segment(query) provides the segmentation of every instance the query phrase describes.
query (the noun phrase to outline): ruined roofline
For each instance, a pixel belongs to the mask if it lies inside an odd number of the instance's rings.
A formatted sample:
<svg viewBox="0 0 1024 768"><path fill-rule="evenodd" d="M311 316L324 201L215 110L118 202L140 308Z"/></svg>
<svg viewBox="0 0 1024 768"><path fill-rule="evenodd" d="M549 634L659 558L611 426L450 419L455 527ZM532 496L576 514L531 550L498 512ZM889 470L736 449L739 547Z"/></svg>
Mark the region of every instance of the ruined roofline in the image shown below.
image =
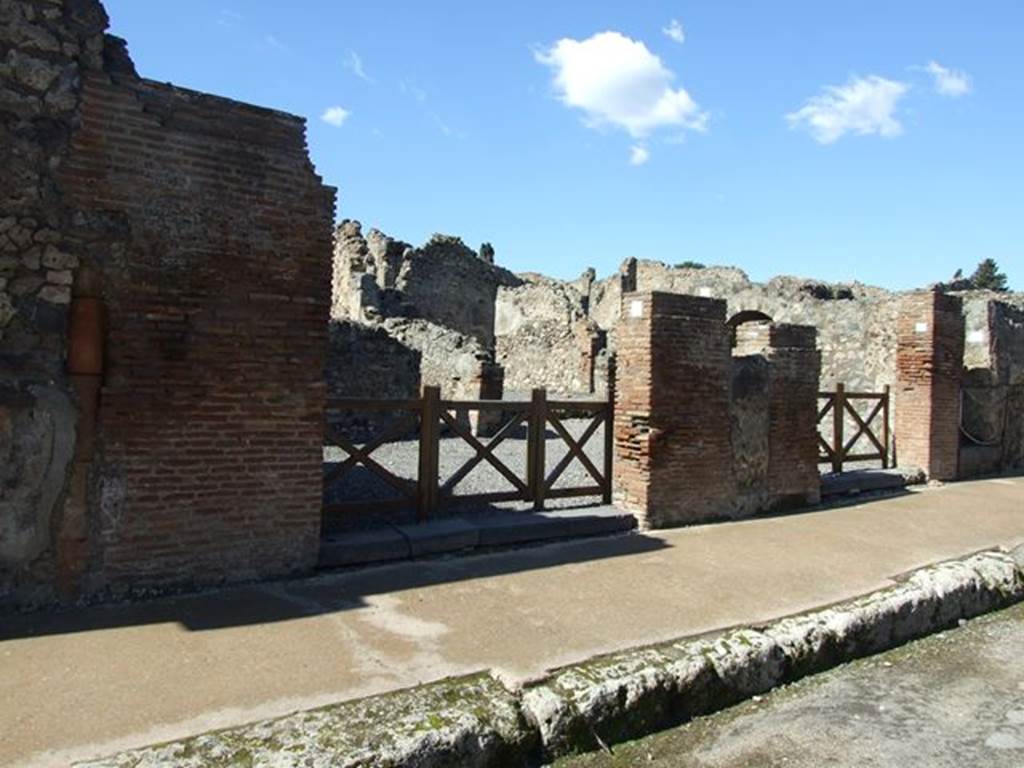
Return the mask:
<svg viewBox="0 0 1024 768"><path fill-rule="evenodd" d="M490 266L495 270L515 277L521 282L521 286L506 286L513 288L534 284L552 284L571 288L586 280L595 285L606 285L623 275L632 261L638 266L659 269L672 273L706 274L710 277L729 276L747 288L765 288L780 287L788 281L796 285L812 285L831 290L834 295L827 297L816 297L822 300L858 300L870 294L897 296L924 290L934 290L937 283L906 289L895 289L854 280L850 281L831 281L819 278L779 273L764 281L754 281L743 268L731 265L706 265L702 267L681 267L660 260L629 257L623 260L617 271L598 277L593 267L585 266L577 278L554 277L535 270L512 271L498 264L485 261L459 236L435 232L422 244L417 246L393 237L374 226L362 232L362 223L358 219L344 218L335 221L335 239L346 224L354 224L359 227L360 235L364 240L373 232L415 251L422 251L436 241L447 239L458 242L475 254L474 258ZM968 289L958 291L946 290L948 294L969 297L987 296L993 300L1013 305L1024 305L1024 292L996 292L979 289ZM849 296L835 295L844 289L850 292Z"/></svg>
<svg viewBox="0 0 1024 768"><path fill-rule="evenodd" d="M205 107L226 107L236 112L251 113L254 117L276 119L288 124L300 127L304 130L308 124L308 118L303 116L277 109L254 104L176 84L172 82L155 80L140 75L137 80L146 87L181 97Z"/></svg>
<svg viewBox="0 0 1024 768"><path fill-rule="evenodd" d="M113 82L132 87L141 98L171 98L206 115L216 112L228 113L236 124L240 119L252 119L251 131L246 133L244 141L258 146L279 147L279 136L272 131L266 131L268 121L277 125L281 130L295 134L306 155L309 167L319 181L323 181L309 152L308 137L308 118L278 109L254 104L218 94L214 94L166 81L160 81L140 75L130 54L127 41L111 33L104 33L103 71ZM337 187L323 185L329 190L337 192Z"/></svg>

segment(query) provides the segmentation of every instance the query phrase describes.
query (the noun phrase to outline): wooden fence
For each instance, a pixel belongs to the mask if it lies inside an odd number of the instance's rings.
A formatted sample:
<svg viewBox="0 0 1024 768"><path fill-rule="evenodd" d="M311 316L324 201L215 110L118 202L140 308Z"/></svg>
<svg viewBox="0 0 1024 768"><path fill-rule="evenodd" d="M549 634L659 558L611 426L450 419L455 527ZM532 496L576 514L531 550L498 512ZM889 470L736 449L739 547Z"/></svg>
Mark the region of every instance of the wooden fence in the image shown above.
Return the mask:
<svg viewBox="0 0 1024 768"><path fill-rule="evenodd" d="M543 509L547 499L590 496L600 496L604 504L611 502L611 484L613 396L606 400L549 400L545 389L533 389L531 400L442 400L439 387L427 386L420 398L407 400L335 399L328 402L327 413L387 411L402 414L387 429L360 447L328 418L326 444L342 449L348 457L327 473L324 484L328 487L342 479L359 465L393 488L398 497L388 499L340 501L324 505L325 518L337 518L365 513L414 507L419 521L429 519L441 506L466 503L531 502L535 510ZM372 454L382 446L401 439L418 440L418 467L415 481L402 477L375 460ZM458 493L459 484L483 461L495 469L511 486L510 490ZM472 447L475 454L443 481L439 478L443 430ZM495 454L496 449L526 424L525 476L513 470ZM502 423L489 438L479 438L459 415L471 412L497 412ZM550 426L568 449L565 455L547 472L547 431ZM588 484L555 487L565 470L576 459L588 474ZM603 465L600 469L584 451L587 444L601 425L605 425ZM563 423L568 416L590 419L579 438L575 438Z"/></svg>
<svg viewBox="0 0 1024 768"><path fill-rule="evenodd" d="M850 462L880 460L884 469L890 467L890 429L889 425L890 389L887 385L882 392L862 392L846 391L844 384L838 383L834 392L819 392L819 401L823 401L818 414L819 427L831 415L831 429L826 429L827 439L819 433L818 437L820 446L819 463L831 463L833 472L842 472L845 463ZM873 451L851 453L863 436L875 447ZM857 408L859 402L872 403L864 416ZM856 429L849 438L845 435L848 418ZM880 415L881 425L874 424Z"/></svg>

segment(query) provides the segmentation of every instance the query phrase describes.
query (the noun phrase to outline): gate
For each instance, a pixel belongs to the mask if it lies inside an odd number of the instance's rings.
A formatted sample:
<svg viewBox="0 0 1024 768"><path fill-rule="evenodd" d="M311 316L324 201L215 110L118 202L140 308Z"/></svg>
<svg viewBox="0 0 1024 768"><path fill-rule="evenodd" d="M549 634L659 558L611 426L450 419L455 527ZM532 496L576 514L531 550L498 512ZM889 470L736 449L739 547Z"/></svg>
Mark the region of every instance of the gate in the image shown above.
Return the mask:
<svg viewBox="0 0 1024 768"><path fill-rule="evenodd" d="M858 392L846 391L844 384L838 383L834 392L819 392L819 402L824 401L818 413L819 437L819 463L831 463L833 473L843 472L844 463L849 462L880 460L883 468L890 467L890 429L889 425L890 389L887 385L882 392ZM864 452L851 453L863 436L875 449ZM831 413L831 425L826 425L827 439L821 435L821 428ZM845 433L848 419L855 429L851 437L847 438ZM869 404L865 416L857 407L862 401ZM874 424L880 415L881 425Z"/></svg>
<svg viewBox="0 0 1024 768"><path fill-rule="evenodd" d="M427 386L420 398L407 400L387 399L334 399L328 401L325 445L343 450L347 457L325 474L325 490L360 466L397 492L397 498L324 503L325 519L415 507L418 521L429 519L442 507L464 503L528 502L537 510L544 509L547 499L590 496L600 496L604 504L611 503L613 394L606 400L549 400L545 389L533 389L531 400L441 400L439 387ZM330 416L342 412L360 413L389 412L401 414L391 425L359 447ZM377 461L372 454L383 446L403 438L416 441L417 466L415 478L404 477ZM459 493L459 487L475 468L486 462L511 486L508 490ZM471 448L474 454L441 482L442 432ZM495 454L496 449L526 427L525 455L520 467L511 467ZM574 459L580 463L588 475L586 484L562 486L556 485ZM548 427L568 450L549 472L547 468ZM598 467L584 449L601 426L605 425L602 467ZM487 438L474 434L465 417L474 411L482 421L488 415L496 427ZM588 420L577 438L565 424L568 417Z"/></svg>

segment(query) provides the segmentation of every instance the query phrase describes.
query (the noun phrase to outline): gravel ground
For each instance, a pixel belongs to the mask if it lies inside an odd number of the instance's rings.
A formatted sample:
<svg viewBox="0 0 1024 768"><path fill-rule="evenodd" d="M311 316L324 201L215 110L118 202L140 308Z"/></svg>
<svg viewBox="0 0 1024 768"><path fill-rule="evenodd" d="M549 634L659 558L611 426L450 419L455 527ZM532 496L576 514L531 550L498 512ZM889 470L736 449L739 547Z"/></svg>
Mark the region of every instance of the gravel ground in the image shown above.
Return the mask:
<svg viewBox="0 0 1024 768"><path fill-rule="evenodd" d="M395 499L400 496L396 490L364 467L358 466L325 491L325 503ZM398 476L415 483L418 465L418 438L411 437L382 445L371 454L373 458ZM514 490L513 486L489 463L481 462L458 484L456 491L460 495ZM440 442L440 475L442 484L476 453L460 436L443 435ZM497 448L494 454L514 473L525 481L527 457L526 425L522 425L516 433ZM366 513L339 526L343 528L362 528L386 522L405 523L415 520L415 510L411 504L407 509L370 514ZM532 508L530 504L522 502L504 502L499 504L446 505L440 514L483 514ZM555 486L561 488L594 484L592 478L578 460L574 460L565 470ZM561 439L549 426L546 444L546 466L549 473L569 450ZM603 424L589 440L586 446L587 455L599 470L603 471ZM329 471L348 456L341 448L324 447L325 473ZM599 497L589 497L549 500L545 506L552 508L593 504ZM562 423L577 440L590 423L590 419L565 419ZM881 461L850 462L843 467L848 470L881 467ZM820 464L821 475L831 474L830 464ZM480 440L486 445L488 437Z"/></svg>
<svg viewBox="0 0 1024 768"><path fill-rule="evenodd" d="M325 491L326 503L392 499L400 497L398 492L372 472L359 465ZM384 444L370 456L396 475L415 483L418 467L419 448L417 439L406 439ZM457 485L455 492L460 495L514 490L512 484L488 462L482 461ZM440 443L439 473L442 485L467 461L476 455L475 450L462 437L442 435ZM495 456L525 482L527 461L526 429L524 424L516 433L502 442L495 451ZM446 506L445 511L460 514L482 514L531 508L530 504L522 502L504 502L499 504ZM577 458L573 460L556 483L555 488L587 486L597 484ZM554 430L548 428L546 444L546 467L549 474L568 451L567 446ZM412 520L414 509L399 512L361 516L361 520L341 527L362 527L383 522L406 522ZM603 472L604 428L599 426L585 446L585 452L598 470ZM599 500L600 496L550 500L545 506L552 508L591 504ZM325 473L329 471L348 456L341 448L325 447ZM590 424L591 419L567 419L562 422L572 436L577 440ZM485 446L490 438L481 438Z"/></svg>

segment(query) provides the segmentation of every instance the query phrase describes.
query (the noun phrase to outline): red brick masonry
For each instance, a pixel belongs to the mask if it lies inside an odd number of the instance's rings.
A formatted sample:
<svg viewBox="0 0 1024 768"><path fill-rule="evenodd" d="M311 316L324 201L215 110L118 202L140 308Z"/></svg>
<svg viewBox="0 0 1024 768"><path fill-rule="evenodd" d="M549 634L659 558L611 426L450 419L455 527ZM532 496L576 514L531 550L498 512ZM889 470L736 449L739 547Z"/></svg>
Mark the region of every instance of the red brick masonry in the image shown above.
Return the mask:
<svg viewBox="0 0 1024 768"><path fill-rule="evenodd" d="M70 204L90 215L95 237L91 256L101 275L107 327L105 380L100 394L98 442L91 501L94 530L92 578L96 586L211 582L301 570L314 565L320 526L324 354L326 350L334 194L314 173L306 151L303 119L120 74L92 73L83 83L81 120L59 180Z"/></svg>
<svg viewBox="0 0 1024 768"><path fill-rule="evenodd" d="M898 323L895 447L898 465L920 467L933 480L954 480L958 472L960 387L964 352L964 322L961 298L929 291L910 294L902 299Z"/></svg>

